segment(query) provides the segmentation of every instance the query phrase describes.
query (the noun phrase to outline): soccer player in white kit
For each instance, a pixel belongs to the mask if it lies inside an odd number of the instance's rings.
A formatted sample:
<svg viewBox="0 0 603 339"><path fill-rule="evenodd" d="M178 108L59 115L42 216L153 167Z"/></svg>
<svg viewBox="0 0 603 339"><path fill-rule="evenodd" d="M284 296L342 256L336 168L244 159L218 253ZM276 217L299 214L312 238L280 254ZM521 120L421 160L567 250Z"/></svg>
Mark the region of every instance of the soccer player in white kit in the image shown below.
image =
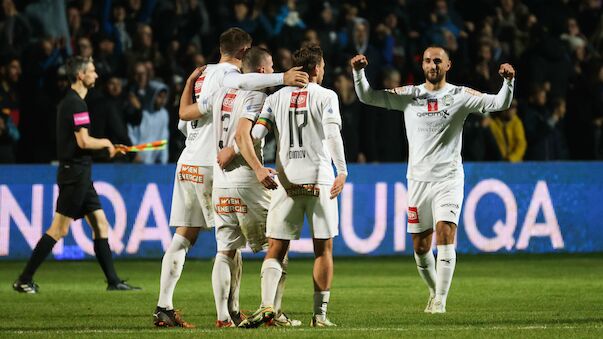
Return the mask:
<svg viewBox="0 0 603 339"><path fill-rule="evenodd" d="M342 191L347 175L343 143L340 132L341 120L337 96L334 91L321 87L325 66L321 48L316 45L309 45L295 52L293 58L294 65L301 66L310 76L310 82L306 88L285 87L268 97L265 102L259 119L252 131L253 139L263 139L270 128L274 130L277 146L276 170L278 174L278 183L270 178L270 170L253 164L257 179L267 187L276 189L273 193L268 215L266 234L269 238L269 248L262 266L262 302L260 308L241 323L239 327L254 328L271 319L275 315L274 307L276 291L282 274L282 261L292 240L299 239L305 216L309 223L314 245L315 260L313 273L314 287L314 313L310 326L335 326L326 315L333 275L332 238L338 235L338 206L336 198ZM332 161L337 169L337 178L333 172Z"/></svg>
<svg viewBox="0 0 603 339"><path fill-rule="evenodd" d="M217 254L212 277L217 315L216 327L235 327L241 321L230 314L228 304L233 302L237 303L238 295L231 295L231 290L239 290L240 279L231 279L233 274L240 274L241 262L237 270L233 261L238 252L248 244L252 251L256 253L268 247L268 241L266 237L266 220L270 203L270 191L256 180L254 172L240 153L226 163L214 161L213 203L216 229ZM213 93L207 100L203 100L202 109L213 111L214 140L218 151L228 148L235 148L240 120L250 121L246 131L250 140L251 124L257 120L267 95L260 91L248 91L229 88L223 88ZM242 72L247 73L255 72L269 74L273 74L273 61L269 52L259 47L253 47L245 52L242 62ZM282 312L278 321L274 321L274 325L299 326L301 322L289 319ZM252 149L256 157L262 158L261 143L257 143ZM284 290L284 275L279 287ZM220 261L227 265L219 265Z"/></svg>
<svg viewBox="0 0 603 339"><path fill-rule="evenodd" d="M187 137L186 146L178 161L175 177L170 219L170 225L177 228L170 245L164 255L162 262L159 299L153 316L155 325L161 327L194 327L189 323L185 322L173 308L173 294L183 268L186 254L197 238L200 231L214 227L212 199L213 166L216 156L211 112L202 111L201 104L212 93L225 86L250 90L256 90L284 84L303 85L307 80L307 74L294 69L278 74L241 74L239 69L244 52L251 47L252 38L249 34L238 28L230 28L220 35L220 46L221 58L218 64L196 69L188 78L181 97L179 111L180 122L179 127ZM238 313L238 304L232 304L231 309L234 313ZM197 103L192 100L194 93ZM239 291L231 291L235 295Z"/></svg>
<svg viewBox="0 0 603 339"><path fill-rule="evenodd" d="M447 83L446 74L452 65L448 54L442 47L429 47L424 51L422 65L426 80L424 84L417 86L406 86L393 89L372 90L363 71L369 60L363 55L358 55L351 59L356 92L361 102L371 105L404 112L407 136L409 144L408 177L408 232L412 234L414 254L419 274L427 285L430 295L425 313L445 313L447 297L456 263L455 238L463 197L464 175L461 156L462 130L465 119L471 113L483 114L507 109L512 102L515 70L510 64L502 64L498 72L504 79L500 91L495 95L483 94L472 89ZM435 225L438 258L437 265L431 248L434 225Z"/></svg>

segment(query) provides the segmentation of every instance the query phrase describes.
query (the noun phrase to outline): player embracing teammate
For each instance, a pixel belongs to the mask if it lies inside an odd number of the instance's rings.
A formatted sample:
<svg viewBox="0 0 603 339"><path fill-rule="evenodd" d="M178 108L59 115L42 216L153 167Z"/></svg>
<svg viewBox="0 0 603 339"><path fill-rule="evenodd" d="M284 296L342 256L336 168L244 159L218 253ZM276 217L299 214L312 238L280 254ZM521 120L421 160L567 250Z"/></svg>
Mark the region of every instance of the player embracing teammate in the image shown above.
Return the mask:
<svg viewBox="0 0 603 339"><path fill-rule="evenodd" d="M340 132L341 122L338 99L334 91L321 87L325 65L320 46L309 45L295 52L293 58L294 66L299 66L310 75L310 81L306 88L284 87L266 99L260 116L252 131L253 139L262 140L269 130L273 130L277 143L276 173L260 165L249 148L242 149L244 156L253 167L257 177L266 187L274 189L268 214L266 235L269 239L269 248L262 266L261 283L261 307L241 323L238 327L255 328L275 317L275 298L283 270L282 262L288 250L290 241L300 238L301 231L305 218L309 223L314 245L315 260L313 273L314 289L314 302L313 315L310 325L314 327L335 326L326 316L330 295L330 289L333 276L333 259L332 255L333 237L338 236L338 206L336 198L342 191L347 175L343 143ZM332 164L336 166L337 176L333 172ZM279 177L275 180L271 177L275 174Z"/></svg>
<svg viewBox="0 0 603 339"><path fill-rule="evenodd" d="M174 181L174 188L170 220L170 226L177 228L169 247L166 251L162 262L159 299L153 316L155 325L159 327L194 327L189 323L183 320L173 307L173 296L176 285L180 277L188 250L195 243L200 230L214 227L212 194L213 182L213 170L216 154L211 111L204 110L202 104L215 92L224 87L239 88L250 90L256 90L279 85L303 85L308 79L305 73L292 69L285 73L271 74L241 74L239 69L244 52L251 47L252 40L249 34L238 28L230 28L220 35L220 48L221 58L219 63L195 70L187 80L180 103L179 116L182 121L178 127L187 135L186 146L179 158ZM238 300L231 304L231 313L238 315ZM234 280L240 274L240 267L235 267L232 271ZM240 254L238 250L233 260L240 263ZM235 288L231 295L239 295ZM196 102L191 99L195 94Z"/></svg>

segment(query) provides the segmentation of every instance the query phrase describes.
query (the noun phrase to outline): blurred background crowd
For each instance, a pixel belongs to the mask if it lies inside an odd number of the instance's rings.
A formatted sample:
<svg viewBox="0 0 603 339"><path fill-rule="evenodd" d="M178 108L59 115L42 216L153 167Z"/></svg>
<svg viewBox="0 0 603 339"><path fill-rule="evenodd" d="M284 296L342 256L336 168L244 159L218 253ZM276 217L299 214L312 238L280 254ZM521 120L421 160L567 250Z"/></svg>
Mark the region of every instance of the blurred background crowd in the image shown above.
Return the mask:
<svg viewBox="0 0 603 339"><path fill-rule="evenodd" d="M184 146L184 138L177 129L179 100L185 79L195 66L216 62L219 58L218 37L228 27L240 27L252 35L255 45L263 45L272 51L276 72L291 68L291 53L306 42L319 42L323 49L327 68L323 85L339 93L347 160L351 162L401 162L407 159L407 146L402 113L366 106L359 102L354 92L348 61L355 54L362 53L368 56L367 76L374 89L422 83L421 54L426 45L439 44L450 50L453 66L447 81L491 93L497 93L503 81L497 73L500 63L509 62L517 68L516 99L509 110L486 117L471 115L466 121L463 139L463 158L468 161L601 160L603 156L603 23L602 0L335 0L328 1L300 0L146 0L49 0L27 1L3 0L0 18L0 163L48 163L56 159L56 107L69 85L65 76L64 61L71 55L93 56L100 80L86 98L92 121L91 135L109 137L114 143L133 144L160 139L169 139L169 148L122 160L149 163L175 162ZM272 157L268 146L267 159Z"/></svg>

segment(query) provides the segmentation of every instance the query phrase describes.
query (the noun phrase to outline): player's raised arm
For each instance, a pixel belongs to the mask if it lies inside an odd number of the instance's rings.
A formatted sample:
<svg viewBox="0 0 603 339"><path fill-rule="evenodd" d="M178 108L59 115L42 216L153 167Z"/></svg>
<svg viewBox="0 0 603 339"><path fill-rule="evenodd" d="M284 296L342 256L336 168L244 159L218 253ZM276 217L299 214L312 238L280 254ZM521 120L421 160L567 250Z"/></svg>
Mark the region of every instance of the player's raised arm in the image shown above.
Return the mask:
<svg viewBox="0 0 603 339"><path fill-rule="evenodd" d="M364 69L368 64L368 59L363 55L357 55L349 61L352 67L354 80L354 87L359 99L362 103L392 110L392 109L403 110L406 104L408 104L415 94L412 87L405 87L387 90L376 90L372 89L366 77Z"/></svg>
<svg viewBox="0 0 603 339"><path fill-rule="evenodd" d="M468 97L465 106L470 112L476 112L485 113L501 111L508 109L512 103L515 77L515 69L509 64L505 63L500 66L499 73L503 78L503 84L497 95L489 94L484 94L468 88L464 88L465 94Z"/></svg>
<svg viewBox="0 0 603 339"><path fill-rule="evenodd" d="M202 74L206 67L207 66L203 66L195 69L191 74L187 80L180 99L179 112L179 118L184 121L188 121L195 120L201 117L202 113L199 109L198 104L193 102L192 98L193 94L194 84L198 77Z"/></svg>
<svg viewBox="0 0 603 339"><path fill-rule="evenodd" d="M246 90L261 90L270 87L278 86L282 85L302 87L308 83L309 77L306 72L301 71L301 67L294 67L283 73L274 73L270 74L264 73L247 73L243 74L238 72L229 72L224 78L223 84L225 87L236 88Z"/></svg>
<svg viewBox="0 0 603 339"><path fill-rule="evenodd" d="M333 199L339 195L343 189L348 174L345 157L344 146L340 130L342 125L337 95L333 92L331 92L322 109L323 114L322 119L322 123L325 135L326 144L337 172L337 176L330 190L330 198Z"/></svg>

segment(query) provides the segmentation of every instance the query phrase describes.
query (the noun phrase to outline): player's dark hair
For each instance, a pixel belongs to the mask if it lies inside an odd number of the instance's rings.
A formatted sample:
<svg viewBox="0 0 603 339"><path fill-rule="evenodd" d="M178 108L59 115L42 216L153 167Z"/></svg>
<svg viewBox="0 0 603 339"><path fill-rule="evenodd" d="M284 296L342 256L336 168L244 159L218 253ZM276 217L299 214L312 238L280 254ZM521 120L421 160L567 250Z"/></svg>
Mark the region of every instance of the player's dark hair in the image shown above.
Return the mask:
<svg viewBox="0 0 603 339"><path fill-rule="evenodd" d="M445 47L441 45L433 44L426 47L423 52L424 53L427 49L432 48L442 49L448 57L450 60L451 58L451 54L448 48Z"/></svg>
<svg viewBox="0 0 603 339"><path fill-rule="evenodd" d="M77 77L79 72L85 72L86 68L89 63L93 62L92 58L86 58L79 56L75 56L68 59L65 66L65 70L67 78L72 84L77 81Z"/></svg>
<svg viewBox="0 0 603 339"><path fill-rule="evenodd" d="M246 72L252 72L258 69L261 65L264 60L267 56L270 56L270 52L266 49L262 47L255 46L247 50L244 55L242 61L242 69Z"/></svg>
<svg viewBox="0 0 603 339"><path fill-rule="evenodd" d="M252 38L248 33L243 30L239 28L234 27L228 29L221 34L219 38L220 51L222 55L223 54L231 56L235 56L239 51L252 43Z"/></svg>
<svg viewBox="0 0 603 339"><path fill-rule="evenodd" d="M320 64L323 57L323 53L321 47L317 44L309 44L296 51L295 51L292 58L294 67L301 66L303 71L309 74L313 71L316 66Z"/></svg>

